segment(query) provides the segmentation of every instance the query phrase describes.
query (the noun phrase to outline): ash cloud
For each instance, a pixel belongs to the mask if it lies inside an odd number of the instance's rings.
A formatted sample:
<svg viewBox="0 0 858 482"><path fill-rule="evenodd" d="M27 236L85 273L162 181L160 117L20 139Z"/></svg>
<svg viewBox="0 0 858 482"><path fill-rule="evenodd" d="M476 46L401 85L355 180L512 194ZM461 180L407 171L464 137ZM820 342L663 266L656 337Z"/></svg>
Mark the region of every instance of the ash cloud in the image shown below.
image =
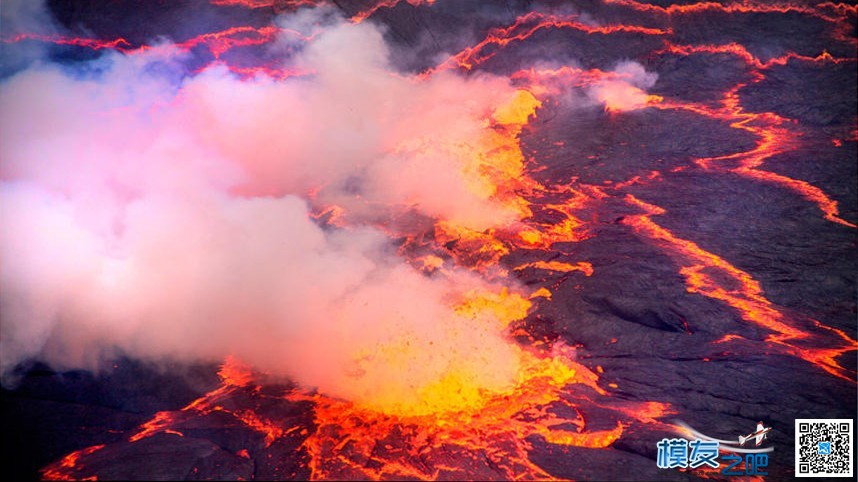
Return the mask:
<svg viewBox="0 0 858 482"><path fill-rule="evenodd" d="M0 361L5 374L24 358L39 357L60 368L97 368L98 360L118 350L144 359L219 360L230 355L323 392L387 409L403 403L414 413L433 411L420 396L442 382L500 391L514 382L518 354L495 323L455 313L450 307L472 290L498 290L496 286L456 268L427 277L396 255L382 227L388 219L415 214L479 230L515 222L515 213L497 201L474 161L491 158L491 113L517 95L505 79L483 75L463 79L447 72L419 82L390 70L383 36L371 25L330 22L296 56L293 67L310 74L280 82L263 76L241 81L218 65L190 78L177 74L182 65L167 48L125 56L111 53L90 66L85 74L57 65L39 64L0 83L0 211L4 233L0 240ZM309 213L335 204L348 213L348 228L319 227Z"/></svg>

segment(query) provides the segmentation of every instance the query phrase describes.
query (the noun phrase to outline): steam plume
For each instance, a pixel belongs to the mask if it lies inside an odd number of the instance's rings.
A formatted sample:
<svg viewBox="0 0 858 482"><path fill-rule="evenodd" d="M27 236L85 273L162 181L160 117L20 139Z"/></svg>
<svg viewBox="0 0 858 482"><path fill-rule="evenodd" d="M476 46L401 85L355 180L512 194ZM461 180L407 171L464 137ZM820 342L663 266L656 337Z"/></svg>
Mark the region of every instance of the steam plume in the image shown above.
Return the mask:
<svg viewBox="0 0 858 482"><path fill-rule="evenodd" d="M217 360L232 354L260 368L328 393L385 409L408 407L405 411L421 413L469 404L479 389L500 390L512 385L519 358L498 325L456 313L452 308L468 291L500 289L458 269L429 277L413 269L392 251L388 235L377 228L396 216L417 215L479 230L515 221L517 212L498 199L497 186L518 173L491 171L494 132L486 119L519 95L504 79L484 75L465 79L446 72L420 82L391 72L383 39L373 26L330 22L292 62L295 69L309 74L279 82L263 76L241 81L218 65L192 77L183 76L181 61L168 47L145 53L107 55L83 71L53 64L35 65L0 84L0 205L4 235L0 239L0 305L2 325L0 360L5 373L24 358L38 356L60 367L95 367L99 358L116 350L148 359ZM308 214L335 204L348 213L348 228L319 227ZM457 387L473 387L438 402L432 392L455 393Z"/></svg>
<svg viewBox="0 0 858 482"><path fill-rule="evenodd" d="M588 88L588 96L595 101L604 105L606 109L613 111L626 111L639 109L647 106L648 96L645 90L653 86L657 80L658 74L647 72L641 64L633 61L626 61L618 64L612 72L612 77L597 82Z"/></svg>

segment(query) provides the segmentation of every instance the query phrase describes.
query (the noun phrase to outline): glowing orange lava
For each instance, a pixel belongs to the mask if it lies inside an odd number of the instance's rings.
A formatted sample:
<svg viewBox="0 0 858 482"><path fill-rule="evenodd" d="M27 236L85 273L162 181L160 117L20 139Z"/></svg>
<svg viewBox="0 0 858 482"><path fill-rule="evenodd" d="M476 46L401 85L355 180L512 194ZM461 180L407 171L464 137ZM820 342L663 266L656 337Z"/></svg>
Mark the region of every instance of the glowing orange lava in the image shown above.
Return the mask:
<svg viewBox="0 0 858 482"><path fill-rule="evenodd" d="M206 46L215 59L219 59L226 52L239 47L254 46L269 43L275 39L278 35L287 34L304 41L311 39L295 31L272 26L257 27L247 26L237 26L228 28L217 32L205 33L171 45L167 47L146 45L134 46L124 38L109 40L55 35L21 34L11 37L5 37L1 40L6 43L22 42L28 40L87 48L95 50L114 50L126 53L142 52L156 49L173 48L183 51L188 51L198 46ZM275 73L280 70L270 69ZM276 79L282 75L275 75Z"/></svg>
<svg viewBox="0 0 858 482"><path fill-rule="evenodd" d="M535 261L537 262L526 263L518 266L514 269L519 270L527 268L534 268L552 271L564 272L581 271L587 276L592 275L593 271L592 265L587 262L581 262L573 264L555 261Z"/></svg>
<svg viewBox="0 0 858 482"><path fill-rule="evenodd" d="M312 478L318 480L352 478L414 477L424 480L446 477L472 477L479 473L500 475L505 477L546 478L551 477L528 459L528 437L536 434L552 444L594 447L607 447L623 434L620 422L611 430L588 431L584 419L572 421L574 428L565 428L571 421L553 415L549 408L556 403L563 403L562 394L567 384L582 384L604 394L596 384L596 375L559 353L554 355L523 352L525 362L519 383L508 392L494 394L476 411L441 413L425 417L399 417L372 412L348 402L314 396L317 431L306 440L305 445L311 455ZM454 465L444 462L445 454L463 452Z"/></svg>
<svg viewBox="0 0 858 482"><path fill-rule="evenodd" d="M355 23L359 23L365 20L381 8L393 8L403 0L378 0L377 2L353 15L351 20ZM408 3L414 6L427 5L431 5L437 0L404 0Z"/></svg>
<svg viewBox="0 0 858 482"><path fill-rule="evenodd" d="M793 150L800 145L797 134L787 127L788 119L771 112L757 113L746 112L741 104L739 91L747 85L739 83L724 94L721 108L714 109L704 105L671 101L661 102L654 106L661 109L683 109L708 117L728 122L731 127L753 134L758 140L756 146L750 150L716 157L697 159L696 163L703 168L730 172L761 181L776 183L798 194L817 205L827 220L850 227L857 226L840 217L838 204L819 188L805 181L759 169L767 160L776 155ZM753 82L759 82L765 79L764 71L775 65L784 65L791 60L805 62L832 63L855 62L856 59L835 58L825 52L815 57L806 57L791 52L763 63L740 44L683 46L668 43L664 52L681 55L696 53L726 53L736 55L752 68ZM730 166L729 162L739 163L735 166ZM723 163L729 167L721 167Z"/></svg>
<svg viewBox="0 0 858 482"><path fill-rule="evenodd" d="M5 43L12 43L30 40L55 44L60 45L67 45L88 48L94 50L110 49L114 50L123 51L132 50L131 44L123 38L119 38L112 40L106 40L87 38L70 37L58 35L24 34L20 34L12 37L6 37L1 40Z"/></svg>
<svg viewBox="0 0 858 482"><path fill-rule="evenodd" d="M586 87L623 78L615 72L569 66L523 68L509 78L521 88L485 117L485 133L456 149L469 190L508 213L509 223L480 230L456 219L435 219L430 232L408 233L399 252L423 277L463 268L498 284L496 290L474 289L448 300L451 315L478 323L503 336L515 369L512 379L488 389L475 383L466 371L450 368L441 379L415 389L420 403L398 399L399 392L379 393L364 401L344 400L309 389L287 389L278 398L312 405L314 427L294 426L224 402L239 393L258 400L267 378L233 357L226 359L219 372L221 385L179 410L158 412L127 438L130 444L163 433L184 437L183 424L197 417L217 413L261 436L265 448L288 436L301 433L312 479L444 479L467 478L549 479L554 477L529 459L535 438L553 445L608 448L633 424L667 425L658 420L673 412L669 404L655 401L631 402L612 396L606 388L619 388L600 381L601 367L593 371L577 361L575 351L561 342L518 344L512 337L528 333L512 328L530 315L537 297L550 302L553 288L538 285L526 290L512 282L509 271L540 270L591 277L594 264L571 257L505 262L518 249L535 256L541 251L557 253L559 243L576 243L596 235L582 214L591 206L628 188L662 180L662 173L655 170L600 187L577 185L544 186L532 178L518 139L548 99L572 87ZM682 110L727 123L732 128L755 136L755 146L747 151L694 160L690 168L734 174L781 186L816 204L827 220L852 228L856 226L840 217L837 202L808 182L761 169L773 156L794 150L802 143L790 120L772 112L746 112L739 91L766 78L767 69L793 62L832 64L856 61L829 55L806 56L791 52L763 61L737 42L720 45L682 45L671 42L673 17L716 11L728 14L798 12L840 26L858 8L829 2L811 6L756 2L726 3L703 2L665 7L632 0L604 0L608 3L663 19L661 28L631 24L597 25L578 16L529 12L507 26L491 29L484 38L414 79L417 83L447 69L474 70L510 44L524 41L544 29L572 29L590 35L634 34L664 39L663 48L652 55L734 55L747 65L752 80L727 89L716 106L650 95L638 88L640 106L664 110ZM712 298L734 309L743 320L769 332L765 341L786 354L805 360L834 376L854 382L854 374L837 362L838 357L858 348L849 335L813 320L794 320L768 299L759 281L724 258L674 233L652 220L666 210L627 193L621 201L638 212L619 221L674 259L688 292ZM234 48L267 44L285 32L304 41L312 38L276 27L243 26L206 34L175 44L182 51L205 45L216 60ZM4 42L32 40L127 52L151 48L134 47L122 38L109 41L52 36L20 35ZM105 447L99 444L70 454L43 470L45 479L64 480L79 477L82 460ZM407 362L413 350L432 350L403 336L377 349L386 359ZM348 212L338 205L323 206L314 217L322 226L348 227ZM276 79L305 74L275 66L227 67L247 78L261 72ZM381 0L351 16L352 23L361 23L381 9L395 7L402 0ZM606 428L585 419L586 405L608 409L614 418ZM252 8L275 7L273 0L210 0L213 5ZM713 344L742 343L745 338L727 333ZM536 221L533 215L540 210L551 211L557 221ZM413 6L431 5L435 0L405 0ZM306 0L289 3L293 6L315 3ZM605 101L608 111L622 109ZM248 448L238 454L250 459Z"/></svg>
<svg viewBox="0 0 858 482"><path fill-rule="evenodd" d="M288 401L313 403L315 430L309 433L302 444L308 453L312 479L345 478L419 478L461 477L548 478L552 476L530 460L531 437L539 437L549 444L598 448L608 447L620 437L628 424L651 424L671 409L659 402L615 403L599 384L599 375L575 361L574 350L559 343L538 350L509 341L509 349L518 367L510 384L487 390L471 383L467 373L451 371L436 383L420 388L420 404L416 406L384 398L397 393L377 393L378 399L366 404L333 398L320 393L293 391L283 394ZM159 433L183 435L182 426L193 418L217 412L232 416L235 421L263 436L265 448L299 429L270 420L249 409L227 408L226 400L235 393L258 393L251 368L230 357L220 369L221 386L175 412L159 412L128 439L133 443ZM496 127L488 140L497 147L489 150L501 170L477 171L498 185L492 192L493 199L512 206L522 220L530 215L530 205L520 194L543 189L526 178L517 137L540 103L527 91L518 91L512 100L492 113L489 121ZM483 265L469 262L473 254L487 251L495 253L482 260L488 265L497 265L499 257L521 242L546 250L553 242L577 239L573 210L592 197L567 188L555 190L568 201L543 205L568 216L558 225L518 223L518 230L476 233L446 221L438 221L436 233L456 234L464 265L479 271ZM526 318L533 304L524 294L505 288L498 291L473 290L451 304L459 317L493 325L495 330L506 331L511 323ZM617 415L612 428L591 430L576 406L595 397ZM537 261L521 267L593 274L588 262L571 263ZM439 255L424 255L419 262L436 270L445 263ZM392 354L421 348L405 343L379 348ZM551 292L542 286L531 296L550 298ZM559 415L563 410L577 414L573 417ZM513 182L512 187L504 188L503 182ZM527 242L528 232L537 237ZM501 269L494 275L506 276Z"/></svg>
<svg viewBox="0 0 858 482"><path fill-rule="evenodd" d="M599 26L588 25L584 23L576 16L562 16L531 12L517 18L513 24L507 27L492 29L482 41L452 56L446 61L439 65L439 69L450 68L456 66L469 70L492 57L494 53L481 53L489 47L502 48L513 42L517 42L527 39L539 30L554 28L558 29L569 28L581 31L588 34L595 34L608 35L616 33L632 33L644 35L667 35L669 31L653 28L622 24Z"/></svg>
<svg viewBox="0 0 858 482"><path fill-rule="evenodd" d="M87 480L91 481L98 480L97 476L92 476L83 478L75 477L74 472L78 466L80 459L90 455L102 449L106 445L95 445L70 453L55 463L50 466L42 472L43 478L47 480Z"/></svg>
<svg viewBox="0 0 858 482"><path fill-rule="evenodd" d="M313 480L353 478L411 477L426 480L442 477L471 477L482 472L486 477L527 478L552 478L549 474L529 460L530 443L527 437L538 436L550 444L599 448L608 447L622 435L625 424L652 424L670 411L667 405L655 402L615 404L599 386L597 375L571 359L574 355L572 350L557 344L549 353L521 349L522 369L515 385L503 393L486 394L484 402L475 410L441 412L424 416L405 416L385 414L347 401L301 391L288 391L283 396L287 401L312 403L316 429L302 443L310 455L309 466ZM135 442L158 433L181 435L180 426L196 416L217 412L231 415L245 427L263 435L265 447L295 432L307 435L307 429L266 420L250 409L230 410L220 404L239 390L251 394L258 393L259 387L248 381L253 375L237 360L230 358L221 369L222 385L177 412L160 412L128 441ZM621 418L612 429L590 430L576 406L581 399L566 397L570 385L581 386L583 391L604 400L599 406L612 408ZM73 453L45 469L45 478L56 480L82 480L80 460L105 447L99 444ZM577 413L575 418L557 416L560 406ZM238 453L247 455L247 449Z"/></svg>
<svg viewBox="0 0 858 482"><path fill-rule="evenodd" d="M635 0L605 0L605 3L621 5L638 11L656 13L670 17L681 15L697 14L715 11L726 13L782 13L795 12L817 17L827 21L836 22L842 20L846 11L855 11L855 7L843 4L835 4L831 2L822 3L815 6L809 6L795 5L784 2L767 2L757 1L727 2L723 3L706 1L686 4L676 4L665 7L648 3L639 2ZM837 16L827 16L821 12L826 8L831 8L841 14Z"/></svg>
<svg viewBox="0 0 858 482"><path fill-rule="evenodd" d="M802 348L795 341L812 336L809 332L795 327L786 318L765 296L760 284L749 274L737 268L722 258L701 248L693 242L676 237L673 233L652 221L651 216L665 214L663 209L628 195L626 201L644 210L645 214L627 217L623 222L633 227L635 231L664 246L667 252L676 258L681 265L679 272L685 278L688 291L722 301L740 312L742 318L774 332L766 340L785 347L791 354L810 362L835 376L854 381L848 370L835 361L839 355L858 349L858 343L839 331L837 343L841 345L833 348ZM731 280L730 285L726 286L717 280L722 276ZM719 343L729 340L722 338Z"/></svg>

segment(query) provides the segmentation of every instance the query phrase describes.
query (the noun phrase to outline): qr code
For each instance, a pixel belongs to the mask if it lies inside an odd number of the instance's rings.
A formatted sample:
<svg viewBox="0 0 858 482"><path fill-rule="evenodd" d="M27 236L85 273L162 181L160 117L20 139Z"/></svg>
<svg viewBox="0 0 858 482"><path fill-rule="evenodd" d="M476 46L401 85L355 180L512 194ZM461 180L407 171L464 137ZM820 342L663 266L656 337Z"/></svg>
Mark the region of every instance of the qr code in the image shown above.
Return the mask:
<svg viewBox="0 0 858 482"><path fill-rule="evenodd" d="M795 419L795 477L853 477L853 447L852 443L853 427L853 419Z"/></svg>

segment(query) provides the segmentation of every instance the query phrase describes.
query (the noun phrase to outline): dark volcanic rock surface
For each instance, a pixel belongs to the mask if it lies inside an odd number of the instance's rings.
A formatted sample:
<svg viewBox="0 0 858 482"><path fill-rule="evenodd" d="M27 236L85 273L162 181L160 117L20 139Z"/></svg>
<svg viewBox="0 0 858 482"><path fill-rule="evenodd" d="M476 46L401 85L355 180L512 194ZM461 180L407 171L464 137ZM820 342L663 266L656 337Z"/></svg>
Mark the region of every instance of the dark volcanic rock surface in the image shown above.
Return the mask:
<svg viewBox="0 0 858 482"><path fill-rule="evenodd" d="M214 366L201 366L151 365L132 360L120 358L107 365L105 371L96 375L85 372L57 372L39 364L22 368L26 373L13 390L0 388L0 403L2 407L3 449L4 465L10 468L12 477L21 480L37 478L37 471L49 463L75 450L90 446L122 441L158 411L180 409L219 383Z"/></svg>

